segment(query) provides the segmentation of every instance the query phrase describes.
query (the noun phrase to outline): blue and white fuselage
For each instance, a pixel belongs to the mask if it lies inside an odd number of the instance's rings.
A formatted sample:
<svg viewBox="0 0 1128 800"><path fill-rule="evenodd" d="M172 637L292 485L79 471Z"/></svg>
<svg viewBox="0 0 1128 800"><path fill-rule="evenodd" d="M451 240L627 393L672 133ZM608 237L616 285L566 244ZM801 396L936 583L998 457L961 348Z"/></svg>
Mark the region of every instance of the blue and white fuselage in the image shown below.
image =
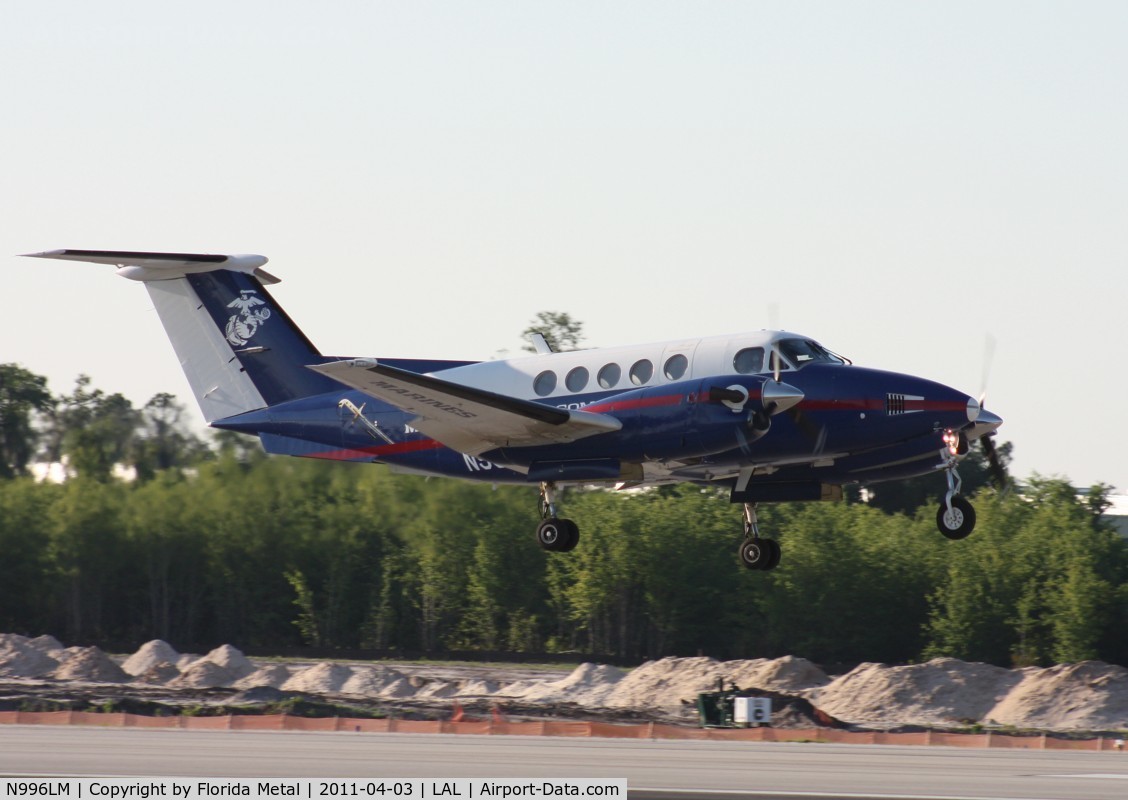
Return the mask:
<svg viewBox="0 0 1128 800"><path fill-rule="evenodd" d="M950 489L942 510L953 539L967 527L954 466L972 441L993 432L1002 422L967 394L926 379L854 366L810 338L778 330L526 356L478 363L374 358L334 358L321 355L265 288L277 280L262 270L264 257L64 250L35 256L113 264L121 275L145 283L206 419L214 427L257 435L267 452L332 460L380 462L399 470L500 483L532 483L541 486L543 521L538 535L546 549L567 550L576 545L576 525L557 517L552 489L563 481L638 486L687 481L726 489L734 502L744 503L746 539L740 554L748 566L770 570L779 559L778 545L759 538L754 503L778 500L835 499L845 483L880 481L948 470Z"/></svg>

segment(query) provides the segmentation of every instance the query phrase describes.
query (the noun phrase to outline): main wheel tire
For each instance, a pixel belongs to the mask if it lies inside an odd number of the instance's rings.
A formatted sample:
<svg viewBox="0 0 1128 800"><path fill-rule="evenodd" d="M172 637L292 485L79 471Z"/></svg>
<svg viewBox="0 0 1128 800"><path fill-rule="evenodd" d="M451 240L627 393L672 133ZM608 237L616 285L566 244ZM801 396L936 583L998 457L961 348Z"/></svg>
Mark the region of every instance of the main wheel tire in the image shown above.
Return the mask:
<svg viewBox="0 0 1128 800"><path fill-rule="evenodd" d="M578 525L573 521L569 519L560 519L556 521L561 527L566 529L567 537L566 543L558 548L558 552L568 552L574 549L578 543L579 539L579 532Z"/></svg>
<svg viewBox="0 0 1128 800"><path fill-rule="evenodd" d="M544 550L555 552L566 552L574 548L578 541L578 526L570 520L566 519L550 518L541 522L537 530L537 541Z"/></svg>
<svg viewBox="0 0 1128 800"><path fill-rule="evenodd" d="M742 541L738 551L741 562L746 568L754 570L764 570L771 561L771 546L767 544L770 540L755 538L747 538Z"/></svg>
<svg viewBox="0 0 1128 800"><path fill-rule="evenodd" d="M970 535L974 529L976 522L976 516L973 506L959 494L952 497L950 512L946 503L942 501L937 513L937 526L943 536L951 540L961 540Z"/></svg>
<svg viewBox="0 0 1128 800"><path fill-rule="evenodd" d="M769 548L770 552L768 562L761 568L765 571L774 570L780 563L782 552L781 546L777 540L771 539L762 539L763 544Z"/></svg>
<svg viewBox="0 0 1128 800"><path fill-rule="evenodd" d="M550 518L541 522L537 530L537 541L544 550L556 552L560 550L562 545L568 541L567 530L566 526L560 524L560 519Z"/></svg>

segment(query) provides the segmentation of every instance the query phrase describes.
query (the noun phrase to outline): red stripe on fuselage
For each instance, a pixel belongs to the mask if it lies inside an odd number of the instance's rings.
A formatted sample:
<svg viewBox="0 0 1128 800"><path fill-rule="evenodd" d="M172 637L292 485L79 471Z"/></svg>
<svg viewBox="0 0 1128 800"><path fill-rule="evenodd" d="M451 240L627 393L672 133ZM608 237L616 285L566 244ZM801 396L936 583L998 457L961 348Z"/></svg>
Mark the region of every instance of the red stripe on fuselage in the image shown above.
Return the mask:
<svg viewBox="0 0 1128 800"><path fill-rule="evenodd" d="M332 460L352 460L364 458L377 458L442 448L444 445L434 440L428 439L421 439L391 444L379 445L356 449L344 449L312 454L308 457Z"/></svg>
<svg viewBox="0 0 1128 800"><path fill-rule="evenodd" d="M968 407L967 401L949 401L913 400L905 399L904 404L906 411L921 411L966 412Z"/></svg>
<svg viewBox="0 0 1128 800"><path fill-rule="evenodd" d="M622 411L653 407L670 406L681 404L685 396L678 394L635 399L622 401L607 401L592 405L584 406L581 410L594 413Z"/></svg>
<svg viewBox="0 0 1128 800"><path fill-rule="evenodd" d="M857 399L840 398L831 400L804 399L796 408L806 411L841 411L845 410L866 411L884 411L886 407L885 399L876 398L865 398ZM966 411L967 402L936 400L904 400L904 414L913 411L924 411L955 412Z"/></svg>

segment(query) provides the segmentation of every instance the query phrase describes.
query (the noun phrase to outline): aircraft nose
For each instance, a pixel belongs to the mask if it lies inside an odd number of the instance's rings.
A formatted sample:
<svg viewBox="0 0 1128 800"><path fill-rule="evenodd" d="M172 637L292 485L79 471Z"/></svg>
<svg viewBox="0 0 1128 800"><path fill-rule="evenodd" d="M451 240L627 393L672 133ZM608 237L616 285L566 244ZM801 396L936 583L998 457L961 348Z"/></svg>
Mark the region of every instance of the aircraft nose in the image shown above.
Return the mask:
<svg viewBox="0 0 1128 800"><path fill-rule="evenodd" d="M779 413L788 409L802 401L805 397L804 392L789 384L775 381L765 381L762 390L762 402L765 408L772 407L771 414Z"/></svg>
<svg viewBox="0 0 1128 800"><path fill-rule="evenodd" d="M1003 419L997 415L985 409L980 408L977 418L973 420L973 423L967 433L969 439L977 439L994 431L1002 425Z"/></svg>

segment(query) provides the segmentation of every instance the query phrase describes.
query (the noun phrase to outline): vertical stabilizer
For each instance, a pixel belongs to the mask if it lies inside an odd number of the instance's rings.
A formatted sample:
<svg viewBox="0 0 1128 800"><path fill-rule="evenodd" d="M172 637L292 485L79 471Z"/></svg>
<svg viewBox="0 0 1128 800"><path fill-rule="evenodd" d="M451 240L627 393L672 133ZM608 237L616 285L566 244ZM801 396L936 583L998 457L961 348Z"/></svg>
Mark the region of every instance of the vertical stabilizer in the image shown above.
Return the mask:
<svg viewBox="0 0 1128 800"><path fill-rule="evenodd" d="M267 403L241 365L223 335L205 310L186 277L169 280L146 282L146 286L187 378L193 394L207 422L264 407Z"/></svg>
<svg viewBox="0 0 1128 800"><path fill-rule="evenodd" d="M340 389L338 383L305 367L326 361L265 288L265 284L279 281L261 268L268 259L254 255L216 255L76 250L60 250L31 254L36 257L88 261L118 266L118 275L144 282L189 382L195 398L208 422L297 398Z"/></svg>

